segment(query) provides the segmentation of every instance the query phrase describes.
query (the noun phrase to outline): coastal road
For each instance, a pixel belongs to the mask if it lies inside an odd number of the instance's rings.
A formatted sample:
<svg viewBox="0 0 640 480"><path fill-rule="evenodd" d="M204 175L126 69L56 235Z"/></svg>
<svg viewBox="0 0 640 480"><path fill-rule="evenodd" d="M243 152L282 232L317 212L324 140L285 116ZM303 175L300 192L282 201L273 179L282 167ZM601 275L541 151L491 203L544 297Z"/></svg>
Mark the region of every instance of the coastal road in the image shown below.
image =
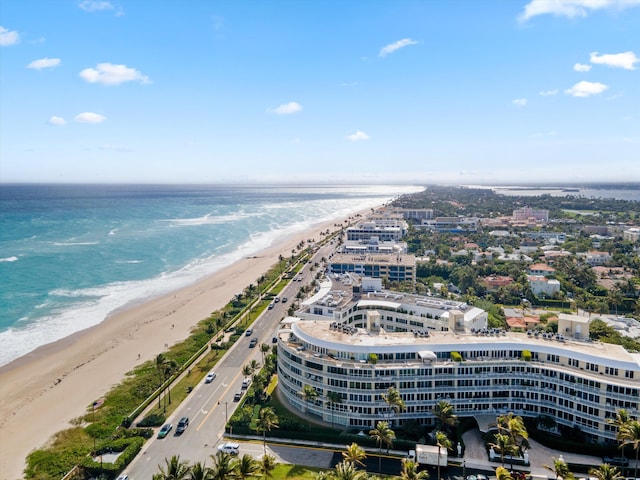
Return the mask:
<svg viewBox="0 0 640 480"><path fill-rule="evenodd" d="M152 438L146 443L142 451L125 471L131 479L150 479L158 470L159 465L165 466L164 460L178 454L182 460L187 460L192 463L198 461L211 465L210 455L215 455L218 445L223 442L224 426L239 404L233 400L235 393L241 390L242 377L241 368L254 359L261 363L262 359L259 346L263 343L271 344L279 326L279 321L286 316L286 312L301 286L307 284L311 279L310 265L323 256L327 255L325 248L321 248L304 267L299 274L303 281L291 281L278 296L290 298L288 303L276 303L273 309L264 311L251 326L253 335L241 337L218 363L215 369L217 376L210 384L200 383L176 410L167 421L175 426L165 439ZM262 444L244 444L240 453L249 453L258 458L263 454ZM175 435L175 428L179 420L183 416L189 417L190 425L182 435ZM286 458L290 456L289 447L278 446L276 450L270 452L286 463L290 463ZM258 338L258 345L254 348L249 348L250 338ZM323 460L319 463L327 463Z"/></svg>

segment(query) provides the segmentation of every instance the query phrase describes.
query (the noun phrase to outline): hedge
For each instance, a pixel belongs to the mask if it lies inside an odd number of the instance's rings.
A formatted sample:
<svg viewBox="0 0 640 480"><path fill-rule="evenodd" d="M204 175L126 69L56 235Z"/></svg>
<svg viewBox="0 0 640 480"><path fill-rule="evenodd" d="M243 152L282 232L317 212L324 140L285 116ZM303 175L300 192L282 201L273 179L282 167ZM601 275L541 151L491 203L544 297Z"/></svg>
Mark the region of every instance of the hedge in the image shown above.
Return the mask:
<svg viewBox="0 0 640 480"><path fill-rule="evenodd" d="M91 456L86 457L83 461L80 466L92 476L97 476L102 473L112 474L114 476L125 468L135 457L142 448L146 438L139 436L134 437L121 438L102 445L95 453L95 457L108 453L121 452L114 463L108 462L97 461Z"/></svg>

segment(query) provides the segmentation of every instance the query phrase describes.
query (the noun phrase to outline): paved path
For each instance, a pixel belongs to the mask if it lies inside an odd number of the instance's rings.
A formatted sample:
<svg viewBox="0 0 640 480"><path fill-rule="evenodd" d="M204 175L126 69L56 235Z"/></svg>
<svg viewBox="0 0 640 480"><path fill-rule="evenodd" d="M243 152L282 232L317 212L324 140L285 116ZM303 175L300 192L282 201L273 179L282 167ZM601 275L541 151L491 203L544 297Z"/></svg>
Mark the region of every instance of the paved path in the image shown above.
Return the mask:
<svg viewBox="0 0 640 480"><path fill-rule="evenodd" d="M554 460L561 455L567 463L579 465L586 465L599 466L603 460L599 457L570 453L562 453L548 448L529 438L530 449L528 451L530 462L530 467L526 470L531 470L531 474L545 476L550 478L554 477L553 473L544 467L546 465L553 465ZM465 457L465 462L467 466L471 465L475 468L483 468L480 466L485 465L487 470L494 470L501 463L489 461L482 437L481 433L476 429L464 432L463 437L466 446Z"/></svg>

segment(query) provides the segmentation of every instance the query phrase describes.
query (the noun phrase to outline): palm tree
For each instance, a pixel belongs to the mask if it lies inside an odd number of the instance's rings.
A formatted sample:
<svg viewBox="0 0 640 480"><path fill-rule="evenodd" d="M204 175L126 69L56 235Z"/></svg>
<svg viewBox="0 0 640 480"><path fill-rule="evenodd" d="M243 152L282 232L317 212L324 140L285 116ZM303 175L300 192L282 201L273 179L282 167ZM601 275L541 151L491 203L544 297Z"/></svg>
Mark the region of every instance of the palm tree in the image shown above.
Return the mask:
<svg viewBox="0 0 640 480"><path fill-rule="evenodd" d="M241 480L245 480L251 477L257 476L260 469L258 462L249 454L245 454L234 462L233 461L234 469L234 473L233 477Z"/></svg>
<svg viewBox="0 0 640 480"><path fill-rule="evenodd" d="M512 480L512 478L510 472L505 467L499 466L501 467L497 467L495 472L497 480Z"/></svg>
<svg viewBox="0 0 640 480"><path fill-rule="evenodd" d="M213 474L212 470L208 467L206 467L205 462L195 462L191 467L188 475L186 480L213 480Z"/></svg>
<svg viewBox="0 0 640 480"><path fill-rule="evenodd" d="M348 446L347 446L344 452L342 452L343 462L350 462L361 466L365 466L364 459L366 459L366 454L363 448L355 442Z"/></svg>
<svg viewBox="0 0 640 480"><path fill-rule="evenodd" d="M570 471L565 461L562 457L553 459L553 466L545 465L543 467L554 473L555 479L562 478L565 480L569 480L573 479L573 475Z"/></svg>
<svg viewBox="0 0 640 480"><path fill-rule="evenodd" d="M617 411L615 419L608 419L607 423L614 425L617 427L616 437L619 441L624 442L621 438L621 433L624 427L632 420L628 413L626 409L621 409ZM624 451L626 445L623 443L620 445L623 457L625 456Z"/></svg>
<svg viewBox="0 0 640 480"><path fill-rule="evenodd" d="M445 430L456 425L458 421L454 408L448 401L444 400L439 400L436 404L433 410L433 413L437 419L439 424L439 429Z"/></svg>
<svg viewBox="0 0 640 480"><path fill-rule="evenodd" d="M342 403L342 397L338 392L328 391L326 395L326 397L328 401L331 412L331 422L333 425L333 408L336 403Z"/></svg>
<svg viewBox="0 0 640 480"><path fill-rule="evenodd" d="M440 458L441 448L445 448L447 450L452 450L452 443L445 433L441 431L435 431L435 440L438 447L438 458L437 462L438 472L438 480L441 478L440 471Z"/></svg>
<svg viewBox="0 0 640 480"><path fill-rule="evenodd" d="M306 383L300 393L300 395L307 404L314 400L317 396L318 395L315 389L311 386L307 384ZM307 409L308 411L308 406Z"/></svg>
<svg viewBox="0 0 640 480"><path fill-rule="evenodd" d="M164 375L165 381L172 377L178 369L178 363L173 360L167 360L164 365ZM168 403L171 404L171 392L170 385L166 384L166 398L168 395Z"/></svg>
<svg viewBox="0 0 640 480"><path fill-rule="evenodd" d="M247 364L243 366L241 371L244 377L249 377L254 372L249 364Z"/></svg>
<svg viewBox="0 0 640 480"><path fill-rule="evenodd" d="M278 428L279 419L272 407L264 407L259 410L256 428L258 432L262 432L263 436L263 442L264 452L266 456L266 432L270 432L272 428Z"/></svg>
<svg viewBox="0 0 640 480"><path fill-rule="evenodd" d="M351 462L341 462L336 465L335 471L331 477L334 480L366 480L367 478L366 472L358 470L355 467Z"/></svg>
<svg viewBox="0 0 640 480"><path fill-rule="evenodd" d="M401 470L400 476L402 480L419 480L428 479L429 475L427 471L418 471L418 464L410 459L405 458L402 459Z"/></svg>
<svg viewBox="0 0 640 480"><path fill-rule="evenodd" d="M635 461L634 478L638 478L638 460L640 448L640 421L634 420L626 423L621 429L618 434L618 439L622 441L622 446L631 445L635 453Z"/></svg>
<svg viewBox="0 0 640 480"><path fill-rule="evenodd" d="M391 413L397 414L405 410L405 405L404 401L401 396L399 391L394 387L389 387L386 394L382 394L383 399L389 408L389 418L391 415Z"/></svg>
<svg viewBox="0 0 640 480"><path fill-rule="evenodd" d="M164 366L166 362L166 358L162 352L155 357L154 364L156 368L158 374L159 380L159 388L163 385L165 380L164 375ZM158 408L161 408L161 399L162 395L160 393L158 396Z"/></svg>
<svg viewBox="0 0 640 480"><path fill-rule="evenodd" d="M159 480L187 480L189 473L189 466L187 461L181 461L179 455L173 455L170 460L165 459L165 469L160 465L157 466L161 473L156 474Z"/></svg>
<svg viewBox="0 0 640 480"><path fill-rule="evenodd" d="M321 470L323 471L314 472L312 476L312 480L333 480L333 476L330 471L326 470Z"/></svg>
<svg viewBox="0 0 640 480"><path fill-rule="evenodd" d="M262 363L265 364L265 354L269 352L271 347L270 346L269 344L263 343L260 347L260 351L262 355Z"/></svg>
<svg viewBox="0 0 640 480"><path fill-rule="evenodd" d="M252 370L252 372L255 372L259 370L260 368L260 364L257 360L253 359L255 360L251 360L249 364Z"/></svg>
<svg viewBox="0 0 640 480"><path fill-rule="evenodd" d="M589 469L588 473L599 480L622 480L624 478L618 469L610 465L605 463L596 468Z"/></svg>
<svg viewBox="0 0 640 480"><path fill-rule="evenodd" d="M379 461L379 469L381 472L381 463L382 445L385 444L389 448L393 445L393 441L395 438L395 433L389 426L388 422L380 421L376 424L376 428L369 431L370 437L374 439L378 445L380 450Z"/></svg>
<svg viewBox="0 0 640 480"><path fill-rule="evenodd" d="M218 451L215 455L211 455L213 462L213 467L211 468L212 474L212 480L227 480L233 477L234 467L231 455L225 452Z"/></svg>
<svg viewBox="0 0 640 480"><path fill-rule="evenodd" d="M259 463L259 472L265 477L271 477L274 469L277 463L276 458L272 455L265 454L260 458Z"/></svg>
<svg viewBox="0 0 640 480"><path fill-rule="evenodd" d="M497 433L494 437L494 443L490 443L490 446L495 449L499 450L501 458L501 466L505 467L504 466L504 462L505 454L511 455L514 451L514 447L511 443L510 438L507 434Z"/></svg>
<svg viewBox="0 0 640 480"><path fill-rule="evenodd" d="M509 412L509 414L500 416L498 418L498 428L500 432L506 434L510 438L510 442L514 449L514 452L519 452L521 449L524 441L528 439L528 432L524 424L522 417L514 415L513 412Z"/></svg>

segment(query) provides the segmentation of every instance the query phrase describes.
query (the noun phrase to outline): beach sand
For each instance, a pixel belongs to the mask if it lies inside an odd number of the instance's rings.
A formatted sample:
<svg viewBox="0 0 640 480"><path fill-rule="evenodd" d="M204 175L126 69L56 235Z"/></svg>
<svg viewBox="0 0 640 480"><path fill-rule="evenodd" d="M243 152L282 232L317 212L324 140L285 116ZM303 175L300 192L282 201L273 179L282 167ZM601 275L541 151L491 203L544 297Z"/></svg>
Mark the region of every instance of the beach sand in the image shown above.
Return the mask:
<svg viewBox="0 0 640 480"><path fill-rule="evenodd" d="M116 313L100 324L54 343L42 347L0 368L0 480L15 480L23 477L26 456L32 451L45 445L52 435L71 426L70 421L85 414L92 404L123 379L135 366L153 358L173 344L186 338L194 325L228 303L234 295L256 280L278 261L279 254L289 258L294 247L303 240L321 240L320 232L330 229L333 233L338 219L314 227L282 240L256 255L242 259L191 286Z"/></svg>

